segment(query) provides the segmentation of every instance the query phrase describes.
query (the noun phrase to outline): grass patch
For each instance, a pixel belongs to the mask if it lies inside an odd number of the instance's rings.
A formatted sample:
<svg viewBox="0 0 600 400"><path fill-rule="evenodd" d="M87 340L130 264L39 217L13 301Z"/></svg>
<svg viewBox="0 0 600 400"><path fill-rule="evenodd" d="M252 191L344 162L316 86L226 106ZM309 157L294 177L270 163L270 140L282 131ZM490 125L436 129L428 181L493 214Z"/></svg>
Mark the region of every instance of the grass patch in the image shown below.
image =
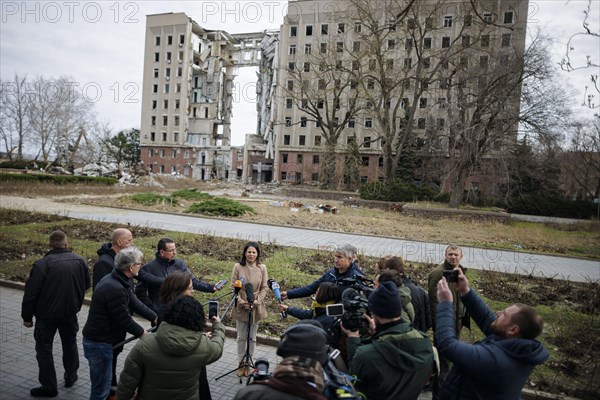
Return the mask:
<svg viewBox="0 0 600 400"><path fill-rule="evenodd" d="M213 216L238 217L247 214L256 214L255 210L251 207L231 199L221 198L214 198L216 199L209 200L199 203L192 204L187 210L188 213L192 213Z"/></svg>

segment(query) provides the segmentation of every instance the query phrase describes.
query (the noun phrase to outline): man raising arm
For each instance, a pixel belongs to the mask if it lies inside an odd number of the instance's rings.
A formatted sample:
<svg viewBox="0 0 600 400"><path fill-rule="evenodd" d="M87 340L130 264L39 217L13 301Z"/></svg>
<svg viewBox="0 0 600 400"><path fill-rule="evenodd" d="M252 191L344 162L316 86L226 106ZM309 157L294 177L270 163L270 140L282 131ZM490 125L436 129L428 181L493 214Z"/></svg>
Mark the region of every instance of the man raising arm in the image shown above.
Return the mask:
<svg viewBox="0 0 600 400"><path fill-rule="evenodd" d="M442 386L439 395L439 399L471 399L508 400L519 399L522 388L535 366L544 363L550 356L542 344L535 339L543 330L543 319L532 307L522 304L514 304L495 314L490 309L473 290L469 288L468 280L459 268L455 268L459 275L456 288L462 302L487 338L474 344L465 343L458 340L455 328L455 318L452 293L444 277L438 283L438 303L436 321L436 339L438 351L454 364Z"/></svg>

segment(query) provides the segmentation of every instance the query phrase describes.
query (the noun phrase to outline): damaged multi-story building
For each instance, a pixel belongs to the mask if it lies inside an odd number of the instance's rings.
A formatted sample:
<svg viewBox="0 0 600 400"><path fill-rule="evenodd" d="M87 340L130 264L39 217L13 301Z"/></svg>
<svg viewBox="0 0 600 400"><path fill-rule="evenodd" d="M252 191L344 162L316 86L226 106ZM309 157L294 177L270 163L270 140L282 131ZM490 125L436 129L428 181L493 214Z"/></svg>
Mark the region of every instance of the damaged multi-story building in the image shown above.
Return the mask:
<svg viewBox="0 0 600 400"><path fill-rule="evenodd" d="M150 172L158 173L180 173L201 180L216 178L252 182L278 181L300 183L318 182L332 174L322 165L326 158L332 159L341 175L336 177L338 186L351 178L345 171L353 152L357 152L354 174L362 183L382 179L390 162L399 163L394 156L401 136L387 139L383 125L392 125L409 132L414 151L429 160L433 173L448 169L448 161L466 148L456 140L456 119L463 118L462 124L470 122L463 111L467 100L460 95L472 88L481 90L493 66L523 58L528 1L509 0L489 1L418 0L397 16L392 8L378 13L378 3L383 7L394 1L350 0L328 2L298 0L291 1L279 31L232 34L204 29L183 13L151 15L147 18L141 134L142 159ZM237 67L257 66L257 119L255 133L247 134L244 148L230 147L233 85ZM516 140L519 88L502 105L502 113L511 115L503 128L507 133L489 145L498 153L507 151L504 142ZM377 15L385 32L379 51L374 50L366 13L357 13L356 6L363 4ZM383 91L382 81L397 83L399 88L388 92L387 98L377 99L377 92ZM397 111L387 120L377 116L376 108ZM477 171L472 170L470 184L478 184ZM383 69L386 75L378 81L375 69ZM467 71L478 71L478 76L468 76ZM337 76L329 71L344 71Z"/></svg>

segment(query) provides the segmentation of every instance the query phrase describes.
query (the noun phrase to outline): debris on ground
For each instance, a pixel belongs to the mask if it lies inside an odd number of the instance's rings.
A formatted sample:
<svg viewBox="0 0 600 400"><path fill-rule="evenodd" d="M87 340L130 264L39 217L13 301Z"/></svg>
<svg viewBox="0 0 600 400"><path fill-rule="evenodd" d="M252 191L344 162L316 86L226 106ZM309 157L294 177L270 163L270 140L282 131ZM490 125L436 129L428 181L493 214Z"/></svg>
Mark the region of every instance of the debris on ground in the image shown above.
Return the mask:
<svg viewBox="0 0 600 400"><path fill-rule="evenodd" d="M306 205L301 202L290 200L284 200L282 201L274 201L269 203L270 206L281 207L289 207L291 212L298 212L301 210L309 212L315 214L323 214L325 213L338 214L339 212L338 208L328 204L310 205Z"/></svg>

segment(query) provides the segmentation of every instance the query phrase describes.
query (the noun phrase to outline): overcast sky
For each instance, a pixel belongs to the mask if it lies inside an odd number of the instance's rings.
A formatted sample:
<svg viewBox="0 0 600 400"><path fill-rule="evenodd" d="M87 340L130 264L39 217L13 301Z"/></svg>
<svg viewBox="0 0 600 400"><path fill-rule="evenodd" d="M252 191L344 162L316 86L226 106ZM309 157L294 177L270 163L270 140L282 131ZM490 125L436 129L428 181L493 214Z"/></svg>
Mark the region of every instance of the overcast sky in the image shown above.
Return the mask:
<svg viewBox="0 0 600 400"><path fill-rule="evenodd" d="M39 75L49 78L56 78L62 75L70 76L78 89L94 104L99 121L108 121L115 131L140 126L141 92L146 15L169 12L184 12L206 29L222 29L232 33L253 32L279 28L287 9L287 1L277 0L205 1L74 1L30 2L1 0L0 20L0 71L2 80L11 80L15 73L33 78ZM556 38L554 61L558 64L564 55L568 37L582 30L583 12L587 6L587 0L529 0L528 29L539 27ZM232 145L242 145L245 133L254 133L256 115L254 82L256 78L253 68L240 69L236 84L232 124ZM567 88L573 91L573 107L578 113L591 116L593 111L581 107L585 85L590 85L590 73L600 74L599 68L560 74ZM576 65L585 64L588 54L597 65L600 59L598 40L586 38L573 43ZM600 1L594 0L590 26L597 31L599 25ZM600 103L597 93L594 102Z"/></svg>

